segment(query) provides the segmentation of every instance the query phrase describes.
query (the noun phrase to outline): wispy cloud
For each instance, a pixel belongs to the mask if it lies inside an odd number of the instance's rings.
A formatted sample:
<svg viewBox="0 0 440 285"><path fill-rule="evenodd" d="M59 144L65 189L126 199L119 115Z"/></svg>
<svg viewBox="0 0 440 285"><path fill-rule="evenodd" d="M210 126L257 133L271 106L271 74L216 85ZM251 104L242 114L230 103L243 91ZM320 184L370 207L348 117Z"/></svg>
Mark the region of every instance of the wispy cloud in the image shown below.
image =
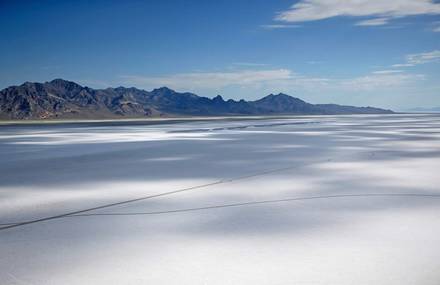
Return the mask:
<svg viewBox="0 0 440 285"><path fill-rule="evenodd" d="M360 26L378 26L387 24L389 20L389 18L375 18L377 19L372 19L360 21L355 24L355 25Z"/></svg>
<svg viewBox="0 0 440 285"><path fill-rule="evenodd" d="M390 66L394 68L411 67L417 65L435 62L439 62L440 60L440 50L434 50L434 51L419 53L410 54L405 56L406 63L394 64Z"/></svg>
<svg viewBox="0 0 440 285"><path fill-rule="evenodd" d="M346 79L341 81L341 87L344 87L349 90L356 91L370 91L375 90L382 91L385 89L400 87L411 84L417 81L424 80L425 76L421 74L399 73L382 73L380 74L374 73L358 77L351 79Z"/></svg>
<svg viewBox="0 0 440 285"><path fill-rule="evenodd" d="M312 61L307 61L307 64L313 65L322 64L324 63L324 61L314 60L310 60Z"/></svg>
<svg viewBox="0 0 440 285"><path fill-rule="evenodd" d="M296 25L282 24L268 24L266 25L260 25L261 28L269 30L278 29L283 29L296 28L300 27L300 25Z"/></svg>
<svg viewBox="0 0 440 285"><path fill-rule="evenodd" d="M407 63L415 65L419 64L423 64L433 62L438 62L440 59L440 50L433 50L435 51L421 53L411 54L406 56Z"/></svg>
<svg viewBox="0 0 440 285"><path fill-rule="evenodd" d="M165 76L150 77L138 76L122 76L122 78L127 83L139 85L144 87L167 86L178 89L186 89L190 90L199 89L218 89L230 86L247 86L258 85L285 80L290 80L293 76L293 72L287 69L270 69L268 70L242 70L226 72L205 72L183 73Z"/></svg>
<svg viewBox="0 0 440 285"><path fill-rule="evenodd" d="M258 91L267 90L282 90L294 92L297 90L303 90L311 92L331 90L357 91L358 90L382 90L388 88L401 87L415 82L424 79L423 75L417 74L405 73L400 70L384 70L376 71L366 75L352 78L332 79L327 78L302 75L294 72L288 69L268 69L266 70L241 70L226 72L200 72L175 74L164 76L143 76L133 75L121 77L125 84L130 84L147 89L151 89L160 86L167 86L171 88L183 91L192 91L199 92L203 90L219 91L224 88L234 87L240 89L246 88Z"/></svg>
<svg viewBox="0 0 440 285"><path fill-rule="evenodd" d="M386 74L401 73L404 71L402 70L381 70L372 72L374 74Z"/></svg>
<svg viewBox="0 0 440 285"><path fill-rule="evenodd" d="M401 64L394 64L390 66L396 68L405 67L411 67L415 65L413 64L408 63L405 63Z"/></svg>
<svg viewBox="0 0 440 285"><path fill-rule="evenodd" d="M232 65L239 66L258 67L256 66L267 66L267 64L263 63L246 62L233 62L235 63L232 63Z"/></svg>
<svg viewBox="0 0 440 285"><path fill-rule="evenodd" d="M390 19L416 15L430 15L440 14L440 4L430 0L395 0L391 1L377 0L347 0L343 1L337 0L301 0L294 4L287 10L280 13L276 16L275 20L287 22L300 22L321 20L339 16L362 17L373 17L373 19L368 19L357 23L357 25L385 25Z"/></svg>

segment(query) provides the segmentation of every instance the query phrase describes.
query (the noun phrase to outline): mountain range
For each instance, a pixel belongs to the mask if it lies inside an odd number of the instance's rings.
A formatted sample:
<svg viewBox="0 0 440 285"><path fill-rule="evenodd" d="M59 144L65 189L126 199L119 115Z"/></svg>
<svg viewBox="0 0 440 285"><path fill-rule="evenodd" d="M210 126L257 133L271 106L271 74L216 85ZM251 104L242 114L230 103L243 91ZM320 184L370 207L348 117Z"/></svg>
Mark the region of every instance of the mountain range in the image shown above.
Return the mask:
<svg viewBox="0 0 440 285"><path fill-rule="evenodd" d="M122 87L101 89L94 89L82 86L74 82L61 79L57 79L43 83L26 82L19 86L11 86L0 91L0 119L7 120L34 119L100 119L187 116L266 115L279 115L298 114L302 115L361 114L382 114L393 113L392 111L373 107L359 107L330 104L312 104L291 96L281 93L276 95L272 94L258 100L252 101L241 100L237 101L230 99L226 101L219 95L212 99L187 92L182 93L163 87L149 91L138 89L133 87L129 88Z"/></svg>

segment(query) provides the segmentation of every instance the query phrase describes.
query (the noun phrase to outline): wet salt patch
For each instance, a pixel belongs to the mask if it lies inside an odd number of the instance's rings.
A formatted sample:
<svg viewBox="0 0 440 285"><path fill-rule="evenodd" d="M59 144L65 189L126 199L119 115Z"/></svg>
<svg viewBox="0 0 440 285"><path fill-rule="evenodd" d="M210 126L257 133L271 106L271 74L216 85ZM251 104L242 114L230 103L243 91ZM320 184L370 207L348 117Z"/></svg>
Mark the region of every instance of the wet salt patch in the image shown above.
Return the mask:
<svg viewBox="0 0 440 285"><path fill-rule="evenodd" d="M210 138L209 134L202 134L204 133L196 134L186 133L177 135L163 132L148 132L144 133L121 133L117 134L113 133L79 133L71 134L67 133L63 134L55 134L37 135L31 134L15 137L11 136L10 139L13 138L19 140L15 142L10 142L13 144L38 144L45 145L68 144L82 144L105 143L128 142L154 141L163 140L171 140L176 139L185 140L183 139L192 140L222 140L217 138Z"/></svg>

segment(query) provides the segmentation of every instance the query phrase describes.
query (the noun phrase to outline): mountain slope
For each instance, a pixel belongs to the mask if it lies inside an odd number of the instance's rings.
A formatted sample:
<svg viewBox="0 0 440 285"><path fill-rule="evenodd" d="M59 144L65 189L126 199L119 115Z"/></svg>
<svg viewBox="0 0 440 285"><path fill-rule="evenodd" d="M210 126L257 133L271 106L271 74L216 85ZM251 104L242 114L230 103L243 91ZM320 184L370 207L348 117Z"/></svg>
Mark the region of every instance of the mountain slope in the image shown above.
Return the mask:
<svg viewBox="0 0 440 285"><path fill-rule="evenodd" d="M226 101L219 95L212 99L191 93L180 93L165 87L155 89L149 92L135 88L126 88L122 87L102 89L95 89L81 86L73 82L60 79L56 79L50 82L40 83L27 82L19 86L11 86L0 91L0 119L47 119L51 118L82 119L123 118L132 118L166 116L184 116L245 115L305 114L369 114L392 113L392 111L369 107L342 106L333 104L322 104L314 105L297 98L281 93L277 95L271 94L261 99L254 101L235 101L230 99Z"/></svg>

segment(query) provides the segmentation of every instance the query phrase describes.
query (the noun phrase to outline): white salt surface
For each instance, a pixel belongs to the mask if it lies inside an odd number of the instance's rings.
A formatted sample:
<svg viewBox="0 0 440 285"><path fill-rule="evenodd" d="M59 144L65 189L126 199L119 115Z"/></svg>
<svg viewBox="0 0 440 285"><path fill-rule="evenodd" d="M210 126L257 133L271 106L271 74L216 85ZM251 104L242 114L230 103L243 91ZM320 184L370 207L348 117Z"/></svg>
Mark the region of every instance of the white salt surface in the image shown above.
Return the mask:
<svg viewBox="0 0 440 285"><path fill-rule="evenodd" d="M149 124L144 122L115 124L110 122L70 124L0 126L0 224L23 222L133 199L180 190L184 191L81 213L81 216L64 217L10 228L0 228L0 284L297 284L434 284L440 283L440 115L378 115L374 116L317 116L276 119L185 121L174 123Z"/></svg>

